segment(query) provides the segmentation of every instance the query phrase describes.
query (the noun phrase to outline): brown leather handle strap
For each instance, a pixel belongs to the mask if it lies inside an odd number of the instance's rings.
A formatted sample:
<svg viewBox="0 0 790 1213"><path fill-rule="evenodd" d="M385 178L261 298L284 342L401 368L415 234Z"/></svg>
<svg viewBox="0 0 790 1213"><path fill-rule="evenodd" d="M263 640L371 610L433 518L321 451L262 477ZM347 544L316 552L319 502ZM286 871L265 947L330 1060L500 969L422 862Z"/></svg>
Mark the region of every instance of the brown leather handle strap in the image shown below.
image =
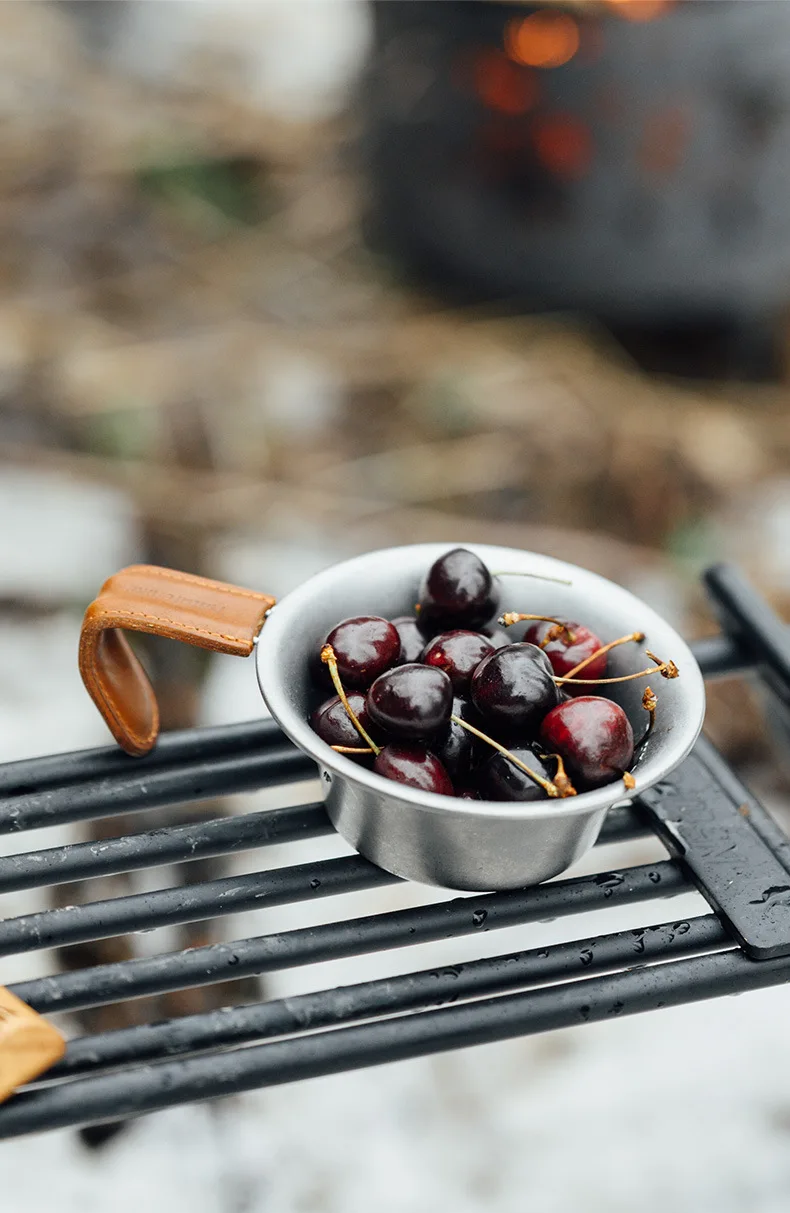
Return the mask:
<svg viewBox="0 0 790 1213"><path fill-rule="evenodd" d="M63 1056L66 1046L64 1038L58 1030L4 987L0 986L0 1104L19 1087L39 1076Z"/></svg>
<svg viewBox="0 0 790 1213"><path fill-rule="evenodd" d="M79 666L83 681L117 741L130 755L143 755L153 747L159 731L159 713L152 685L121 629L144 632L176 639L202 648L248 657L265 616L275 601L272 597L220 582L160 567L139 565L125 568L106 581L94 602L87 609L82 626L79 651Z"/></svg>

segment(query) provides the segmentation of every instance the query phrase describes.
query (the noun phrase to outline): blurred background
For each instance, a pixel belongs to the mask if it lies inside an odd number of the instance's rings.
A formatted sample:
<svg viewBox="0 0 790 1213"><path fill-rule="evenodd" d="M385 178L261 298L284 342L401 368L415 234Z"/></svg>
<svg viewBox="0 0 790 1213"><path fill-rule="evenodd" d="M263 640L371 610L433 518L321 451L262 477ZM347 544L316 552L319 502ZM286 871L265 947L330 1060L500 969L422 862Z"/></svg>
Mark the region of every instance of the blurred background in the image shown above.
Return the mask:
<svg viewBox="0 0 790 1213"><path fill-rule="evenodd" d="M790 615L790 5L764 0L597 0L527 5L480 0L6 0L0 4L0 539L0 752L4 761L109 740L77 677L76 644L82 611L112 570L138 559L232 580L278 596L333 561L380 545L426 540L502 542L575 561L631 587L692 637L714 630L697 581L707 562L735 559L784 615ZM60 1133L4 1147L0 1175L15 1210L58 1210L166 1210L301 1213L413 1210L673 1210L779 1212L790 1198L787 991L780 990L249 1095L212 1108L177 1109L107 1135ZM167 728L248 719L263 712L250 666L152 642L148 649ZM790 769L760 705L742 680L711 689L708 732L781 819L790 820ZM222 987L84 1017L91 1029L262 994L254 981L245 989ZM72 953L3 963L0 982L165 946L155 939L114 940ZM370 958L267 980L266 993L367 978L379 972ZM305 907L267 911L266 930L306 921ZM209 815L273 802L272 793L204 807ZM410 890L395 888L348 907L407 904ZM223 920L222 933L261 933L259 916ZM34 895L13 896L0 909L9 916L37 907ZM539 943L541 924L517 931L515 947ZM204 924L169 944L206 941ZM70 885L55 897L102 896ZM49 832L41 846L77 837ZM644 858L644 842L617 855ZM206 877L196 863L178 878Z"/></svg>

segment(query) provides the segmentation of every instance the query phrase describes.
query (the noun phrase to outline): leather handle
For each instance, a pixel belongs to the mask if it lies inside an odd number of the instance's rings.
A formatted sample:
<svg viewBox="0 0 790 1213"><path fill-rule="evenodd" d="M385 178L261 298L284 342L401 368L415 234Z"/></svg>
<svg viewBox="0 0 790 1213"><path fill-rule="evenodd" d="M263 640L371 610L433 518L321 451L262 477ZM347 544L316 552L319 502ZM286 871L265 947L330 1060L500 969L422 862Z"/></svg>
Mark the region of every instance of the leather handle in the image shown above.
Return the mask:
<svg viewBox="0 0 790 1213"><path fill-rule="evenodd" d="M127 753L139 756L151 751L159 732L159 714L155 694L147 676L123 632L138 631L176 639L206 649L248 657L268 611L274 604L274 598L225 583L160 567L139 565L124 568L105 582L97 598L88 607L82 625L79 650L79 668L84 683L118 743Z"/></svg>
<svg viewBox="0 0 790 1213"><path fill-rule="evenodd" d="M66 1046L64 1037L56 1028L5 988L0 985L0 1104L19 1087L39 1076L63 1056Z"/></svg>

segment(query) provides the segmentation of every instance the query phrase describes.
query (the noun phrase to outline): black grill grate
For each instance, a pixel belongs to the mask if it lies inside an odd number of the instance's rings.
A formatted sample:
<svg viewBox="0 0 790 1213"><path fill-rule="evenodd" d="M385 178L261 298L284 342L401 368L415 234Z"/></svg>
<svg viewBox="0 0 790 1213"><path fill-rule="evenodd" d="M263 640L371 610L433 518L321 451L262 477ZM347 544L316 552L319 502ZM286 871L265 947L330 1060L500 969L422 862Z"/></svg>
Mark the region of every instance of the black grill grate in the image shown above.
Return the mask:
<svg viewBox="0 0 790 1213"><path fill-rule="evenodd" d="M418 944L675 895L699 887L715 911L690 918L254 1004L78 1038L40 1083L0 1106L0 1137L141 1115L173 1104L678 1004L780 983L790 978L790 843L704 740L667 785L608 815L600 843L622 842L658 832L678 857L660 862L553 882L523 891L473 896L43 977L9 987L25 1002L48 1014ZM315 769L268 721L249 725L171 734L146 759L130 760L114 748L12 763L0 769L0 833L7 834L308 779ZM359 856L351 855L0 920L0 957L8 955L398 883ZM281 844L332 833L321 804L306 804L0 858L0 894ZM708 677L754 669L782 714L790 700L790 649L784 627L734 570L720 566L706 577L724 622L722 636L697 644L697 656Z"/></svg>

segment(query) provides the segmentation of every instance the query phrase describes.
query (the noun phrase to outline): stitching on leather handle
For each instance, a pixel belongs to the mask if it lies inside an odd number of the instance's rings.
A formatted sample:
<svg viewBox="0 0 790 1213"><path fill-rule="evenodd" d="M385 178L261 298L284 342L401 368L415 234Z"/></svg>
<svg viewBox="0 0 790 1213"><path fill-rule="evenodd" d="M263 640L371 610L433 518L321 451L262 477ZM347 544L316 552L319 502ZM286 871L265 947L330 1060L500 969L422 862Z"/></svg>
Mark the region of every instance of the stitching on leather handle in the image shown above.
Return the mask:
<svg viewBox="0 0 790 1213"><path fill-rule="evenodd" d="M104 587L102 593L120 576L139 571L156 580L172 581L183 584L200 587L210 587L228 595L246 598L257 601L271 601L271 596L258 592L245 590L243 588L194 575L185 574L172 570L161 570L158 566L136 565L127 568L109 578Z"/></svg>
<svg viewBox="0 0 790 1213"><path fill-rule="evenodd" d="M191 633L203 635L244 645L246 639L242 636L216 632L208 629L188 624L187 630ZM149 621L166 623L173 627L173 621L171 616L159 616L131 610L124 608L123 615L124 619L128 617L144 619ZM97 613L97 618L115 620L105 626L123 629L124 624L111 613L107 612Z"/></svg>

